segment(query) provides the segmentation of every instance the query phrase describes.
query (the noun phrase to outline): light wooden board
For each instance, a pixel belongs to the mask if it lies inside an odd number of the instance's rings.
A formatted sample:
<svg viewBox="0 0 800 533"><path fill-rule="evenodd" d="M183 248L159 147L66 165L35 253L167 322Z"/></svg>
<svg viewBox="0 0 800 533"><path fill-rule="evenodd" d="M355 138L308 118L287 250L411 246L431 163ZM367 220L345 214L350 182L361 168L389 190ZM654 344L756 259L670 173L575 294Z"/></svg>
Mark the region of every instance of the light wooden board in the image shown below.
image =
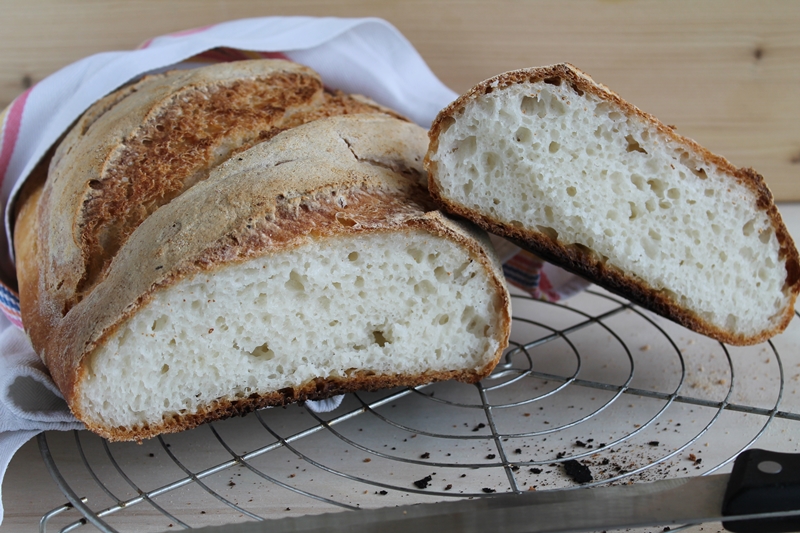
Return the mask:
<svg viewBox="0 0 800 533"><path fill-rule="evenodd" d="M752 166L762 173L778 199L800 201L800 2L793 0L573 0L551 1L511 0L475 1L437 1L185 0L102 1L98 0L0 0L0 106L4 106L25 87L68 63L93 53L116 49L130 49L151 36L236 18L267 15L374 16L385 18L399 28L418 49L436 74L455 91L463 92L482 79L509 69L566 61L571 62L633 103L740 166Z"/></svg>

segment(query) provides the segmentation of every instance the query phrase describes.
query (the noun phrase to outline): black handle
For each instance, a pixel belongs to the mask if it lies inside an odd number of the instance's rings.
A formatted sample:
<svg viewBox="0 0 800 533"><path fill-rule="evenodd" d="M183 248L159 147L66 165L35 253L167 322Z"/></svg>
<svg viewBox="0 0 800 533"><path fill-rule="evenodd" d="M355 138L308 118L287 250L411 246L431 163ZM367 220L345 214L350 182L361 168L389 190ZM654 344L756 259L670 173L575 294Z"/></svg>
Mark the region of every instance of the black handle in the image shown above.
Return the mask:
<svg viewBox="0 0 800 533"><path fill-rule="evenodd" d="M724 516L729 516L800 510L800 454L777 453L759 449L751 449L742 453L736 458L724 499L722 511ZM737 533L778 533L800 531L800 515L786 517L757 519L751 519L722 522L725 529Z"/></svg>

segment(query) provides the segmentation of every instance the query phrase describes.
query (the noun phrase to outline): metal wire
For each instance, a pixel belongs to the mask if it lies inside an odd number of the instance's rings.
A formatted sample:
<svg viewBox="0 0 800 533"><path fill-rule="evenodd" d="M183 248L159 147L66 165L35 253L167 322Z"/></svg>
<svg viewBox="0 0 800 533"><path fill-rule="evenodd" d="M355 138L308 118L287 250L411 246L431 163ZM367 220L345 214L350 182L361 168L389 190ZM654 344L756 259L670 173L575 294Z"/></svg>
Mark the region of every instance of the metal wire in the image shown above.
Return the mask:
<svg viewBox="0 0 800 533"><path fill-rule="evenodd" d="M156 464L147 467L131 462L124 445L110 444L87 432L74 432L74 450L62 445L56 461L47 433L38 437L43 460L68 502L41 517L40 531L47 531L49 522L72 516L59 530L72 531L90 524L103 532L117 531L109 521L137 509L162 515L165 522L185 528L204 524L162 497L188 491L189 503L202 503L204 494L229 512L250 520L264 520L264 513L215 488L221 474L241 471L320 510L357 509L364 501L349 501L330 487L345 486L360 494L400 493L415 498L440 499L488 496L496 490L519 493L527 489L523 474L541 475L550 491L578 487L560 469L570 460L592 465L596 476L580 486L593 486L675 475L658 471L658 465L687 465L686 454L720 426L723 416L759 417L755 430L716 461L699 466L696 460L688 474L706 475L724 468L741 452L763 437L775 419L800 422L800 411L782 408L786 375L779 351L772 341L764 344L770 369L776 368L777 384L768 406L733 401L740 381L729 347L719 343L729 379L720 399L694 393L687 384L691 374L682 345L668 329L674 328L626 301L601 292L589 291L587 297L606 306L598 313L514 295L515 301L544 309L538 316L549 317L548 309L571 318L566 327L515 315L513 331L534 331L530 338L514 340L493 374L474 386L435 384L406 389L350 394L345 406L325 415L306 410L310 424L299 429L281 419L279 410L265 409L245 417L243 434L227 429L230 422L213 423L192 430L192 443L206 451L220 449L209 466L193 467L181 457L191 452L179 448L178 439L165 436L154 439L162 451ZM646 326L646 338L663 346L658 356L675 369L662 383L673 383L666 391L633 385L645 361L631 349L632 338L614 320L637 320ZM666 412L683 407L708 410L708 419L690 428L673 429L679 440L665 449L640 440L667 430ZM611 379L591 369L595 351L581 345L579 335L608 341L620 375ZM472 481L460 491L410 483L408 477L426 469L443 471L448 479L468 472ZM285 464L287 456L332 481L313 487L271 471L280 457ZM586 402L561 419L541 423L509 423L509 416L530 416L524 409L548 412L558 405L563 412L563 395ZM386 435L390 442L417 439L442 448L442 458L376 445L374 435ZM643 414L639 423L622 431L613 423L634 404L625 405L623 399L640 402ZM426 420L452 412L483 422L430 428ZM172 479L148 490L138 481L150 468L163 474L167 467L177 469ZM645 458L606 470L596 465L611 464L625 444ZM594 432L617 427L610 439L589 445L575 438L578 431ZM375 471L343 461L352 449L376 464ZM400 481L390 481L385 474L391 464L409 473ZM563 353L555 370L546 363L551 353ZM531 457L521 457L521 448L544 450ZM239 451L245 438L256 446L248 452ZM89 492L99 495L88 503L84 496ZM591 396L593 390L605 395L599 400ZM480 460L478 449L489 452ZM356 423L366 432L353 431ZM101 448L102 454L86 450Z"/></svg>

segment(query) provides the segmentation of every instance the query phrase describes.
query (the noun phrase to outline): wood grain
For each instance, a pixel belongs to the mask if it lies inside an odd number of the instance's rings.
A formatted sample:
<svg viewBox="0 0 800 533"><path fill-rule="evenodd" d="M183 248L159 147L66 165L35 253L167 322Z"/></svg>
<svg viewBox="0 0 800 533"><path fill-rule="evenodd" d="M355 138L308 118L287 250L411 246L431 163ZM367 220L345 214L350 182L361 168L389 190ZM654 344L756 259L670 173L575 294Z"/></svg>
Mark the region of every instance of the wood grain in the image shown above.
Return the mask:
<svg viewBox="0 0 800 533"><path fill-rule="evenodd" d="M450 87L460 93L487 77L510 69L569 61L624 97L739 166L752 166L762 173L778 199L800 201L800 2L789 0L620 0L366 1L276 0L255 2L248 0L37 0L0 0L0 106L5 106L26 87L63 66L92 53L131 48L156 35L242 17L278 15L306 15L356 17L377 16L392 22L417 48L433 70Z"/></svg>

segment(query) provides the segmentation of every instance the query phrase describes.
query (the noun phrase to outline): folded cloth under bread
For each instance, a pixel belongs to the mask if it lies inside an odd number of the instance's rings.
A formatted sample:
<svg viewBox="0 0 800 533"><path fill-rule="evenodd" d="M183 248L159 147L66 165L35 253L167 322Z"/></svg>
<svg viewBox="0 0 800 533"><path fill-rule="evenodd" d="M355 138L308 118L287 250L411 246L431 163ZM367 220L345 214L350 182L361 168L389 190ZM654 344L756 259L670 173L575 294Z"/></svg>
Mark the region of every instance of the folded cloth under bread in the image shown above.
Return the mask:
<svg viewBox="0 0 800 533"><path fill-rule="evenodd" d="M18 189L45 153L92 103L121 86L146 74L177 68L190 68L209 63L266 57L287 59L316 69L329 88L361 94L396 110L427 129L438 112L458 96L439 81L410 43L389 23L375 18L353 19L298 17L270 17L230 21L149 39L136 50L96 54L63 68L22 93L0 115L0 209L4 209L5 232L0 234L0 361L0 485L11 458L24 443L41 431L81 429L82 425L74 419L23 331L16 292L10 208ZM554 302L583 290L588 283L549 264L499 238L492 239L503 262L507 281L538 298ZM305 404L314 411L331 411L340 405L341 397ZM3 516L2 494L0 490L0 524Z"/></svg>

